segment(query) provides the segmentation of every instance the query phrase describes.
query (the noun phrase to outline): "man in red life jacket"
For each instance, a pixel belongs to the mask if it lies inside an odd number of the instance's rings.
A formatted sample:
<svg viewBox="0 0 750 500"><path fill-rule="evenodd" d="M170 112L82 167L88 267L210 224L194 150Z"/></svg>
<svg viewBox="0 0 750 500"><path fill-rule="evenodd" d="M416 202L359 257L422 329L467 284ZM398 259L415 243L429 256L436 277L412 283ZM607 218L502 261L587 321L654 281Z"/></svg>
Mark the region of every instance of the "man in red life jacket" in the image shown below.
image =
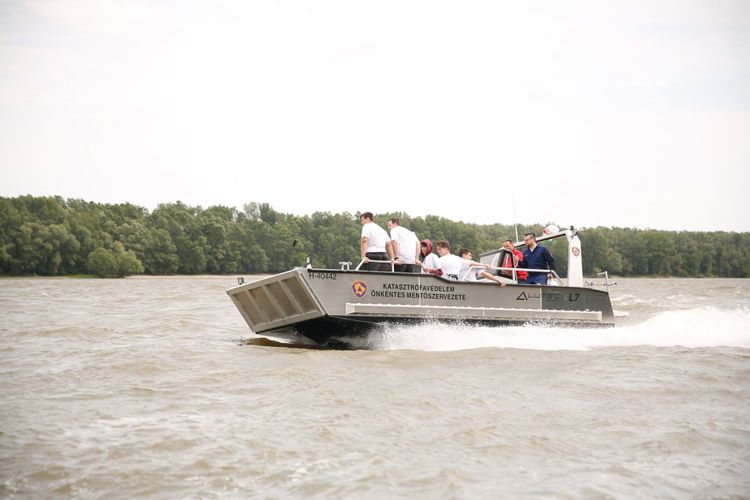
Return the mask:
<svg viewBox="0 0 750 500"><path fill-rule="evenodd" d="M513 242L510 240L504 240L502 247L508 251L503 253L504 256L500 266L504 268L512 268L523 267L522 263L523 261L523 254L513 246ZM517 271L516 275L518 283L525 281L529 274L525 271ZM503 276L512 278L512 271L508 270L504 270L499 272Z"/></svg>

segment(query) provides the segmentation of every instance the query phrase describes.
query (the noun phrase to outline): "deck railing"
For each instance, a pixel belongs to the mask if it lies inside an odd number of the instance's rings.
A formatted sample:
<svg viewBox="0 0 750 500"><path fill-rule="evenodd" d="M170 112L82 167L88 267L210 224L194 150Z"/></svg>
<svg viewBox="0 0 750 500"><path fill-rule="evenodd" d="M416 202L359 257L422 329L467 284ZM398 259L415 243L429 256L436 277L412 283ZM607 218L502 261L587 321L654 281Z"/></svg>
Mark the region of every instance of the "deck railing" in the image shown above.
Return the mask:
<svg viewBox="0 0 750 500"><path fill-rule="evenodd" d="M512 280L517 283L518 281L517 274L520 270L528 273L549 273L553 275L552 279L557 281L559 285L563 283L558 274L554 270L544 269L537 269L501 267L488 266L486 269L490 270L505 271L510 271L512 274ZM368 259L367 262L363 259L359 263L354 270L359 271L363 265L367 263L390 264L391 268L391 272L395 272L395 266L399 263L389 260L376 260ZM414 264L415 266L422 267L422 264Z"/></svg>

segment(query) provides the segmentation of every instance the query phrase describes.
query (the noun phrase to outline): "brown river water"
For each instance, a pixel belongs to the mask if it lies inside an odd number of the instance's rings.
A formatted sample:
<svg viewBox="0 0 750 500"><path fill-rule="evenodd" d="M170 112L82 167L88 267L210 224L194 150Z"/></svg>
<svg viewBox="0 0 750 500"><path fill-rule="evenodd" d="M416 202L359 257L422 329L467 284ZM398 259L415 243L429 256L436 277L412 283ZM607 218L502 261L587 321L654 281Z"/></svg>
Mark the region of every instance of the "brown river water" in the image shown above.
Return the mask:
<svg viewBox="0 0 750 500"><path fill-rule="evenodd" d="M1 279L0 293L0 498L520 498L750 498L750 279L621 279L611 291L615 308L630 313L615 328L577 330L539 326L494 328L433 324L391 328L348 351L313 349L264 341L252 334L224 291L237 283L233 276L111 279Z"/></svg>

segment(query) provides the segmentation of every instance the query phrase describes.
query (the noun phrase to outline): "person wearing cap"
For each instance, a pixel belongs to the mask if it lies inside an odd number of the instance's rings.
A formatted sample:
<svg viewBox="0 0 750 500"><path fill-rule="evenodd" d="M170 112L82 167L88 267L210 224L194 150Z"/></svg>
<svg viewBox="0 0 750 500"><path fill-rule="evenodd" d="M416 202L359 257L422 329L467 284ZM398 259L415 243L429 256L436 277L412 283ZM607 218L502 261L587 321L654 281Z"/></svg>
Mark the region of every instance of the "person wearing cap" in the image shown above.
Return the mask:
<svg viewBox="0 0 750 500"><path fill-rule="evenodd" d="M387 225L390 231L390 236L396 263L395 270L399 272L403 272L412 273L419 272L417 265L420 253L420 242L414 232L400 225L400 219L396 217L389 218Z"/></svg>

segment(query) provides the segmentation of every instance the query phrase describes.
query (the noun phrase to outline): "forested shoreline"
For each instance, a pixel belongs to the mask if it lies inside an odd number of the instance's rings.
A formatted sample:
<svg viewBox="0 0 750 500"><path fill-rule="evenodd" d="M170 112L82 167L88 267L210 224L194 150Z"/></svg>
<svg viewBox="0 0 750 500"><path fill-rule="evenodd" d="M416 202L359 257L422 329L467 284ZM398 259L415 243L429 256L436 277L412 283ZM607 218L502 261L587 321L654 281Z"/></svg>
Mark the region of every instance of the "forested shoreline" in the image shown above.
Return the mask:
<svg viewBox="0 0 750 500"><path fill-rule="evenodd" d="M249 203L240 210L226 206L192 207L179 202L162 204L152 211L132 204L103 204L59 197L20 196L13 198L0 198L0 275L11 276L38 275L51 276L87 274L110 277L133 275L277 273L302 264L310 254L315 266L337 268L340 261L358 262L360 230L357 214L321 212L301 216L277 212L269 204ZM582 229L580 233L584 258L584 273L590 276L602 270L621 276L750 277L750 233L669 231L598 227ZM405 213L376 214L376 221L384 227L389 216L400 216L403 225L415 231L420 238L448 239L455 250L469 247L476 255L499 247L504 238L514 239L515 230L512 224L480 225L453 221L439 216L411 217ZM567 254L565 242L558 239L549 244L561 275L565 273ZM541 224L518 225L519 234L529 231L541 233Z"/></svg>

